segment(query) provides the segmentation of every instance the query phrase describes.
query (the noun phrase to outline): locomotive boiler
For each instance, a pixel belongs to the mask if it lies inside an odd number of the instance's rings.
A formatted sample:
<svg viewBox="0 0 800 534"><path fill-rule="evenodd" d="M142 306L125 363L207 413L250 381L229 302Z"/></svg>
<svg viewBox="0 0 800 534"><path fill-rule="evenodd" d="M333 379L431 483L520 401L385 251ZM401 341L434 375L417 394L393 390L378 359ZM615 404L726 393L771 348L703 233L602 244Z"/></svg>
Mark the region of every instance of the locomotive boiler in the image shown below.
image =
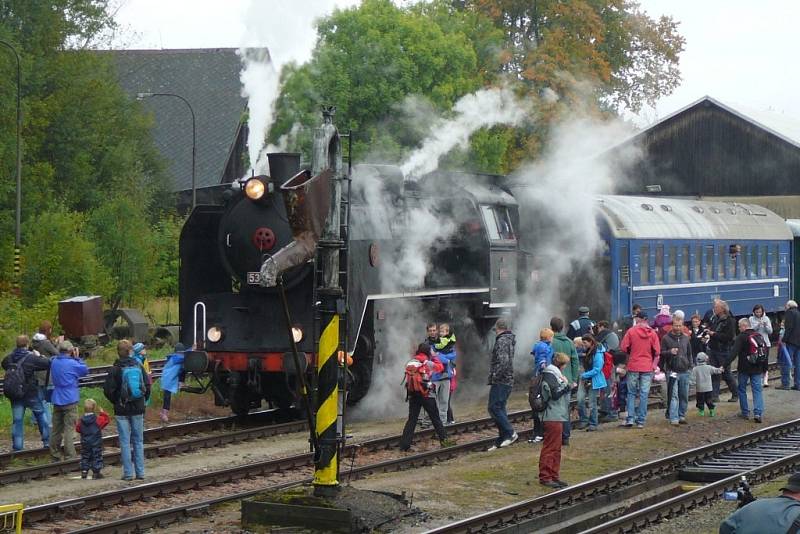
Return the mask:
<svg viewBox="0 0 800 534"><path fill-rule="evenodd" d="M518 243L515 228L518 220L517 205L512 196L487 177L461 174L437 174L410 183L395 166L367 165L345 168L342 164L342 139L326 118L328 133L322 145L314 145L312 171L301 167L300 154L268 154L270 176L257 176L231 184L219 205L198 205L189 216L180 235L180 297L181 341L198 349L187 353L185 369L201 383L194 391L213 390L216 404L230 406L239 415L266 403L285 410L298 400L298 373L311 373L317 350L317 302L315 291L320 253L318 229L324 226L330 189L340 186L343 196L341 226L344 245L340 263L343 293L341 314L346 326L346 353L353 359L348 371L348 402L356 403L368 393L375 368L386 363L396 352L406 356L410 347L392 341L393 322L401 311L414 314L417 330L408 332L409 339L420 338L426 320L455 320L473 326L477 332L487 333L496 318L516 307ZM261 283L268 264L279 264L291 324L287 324L279 287L266 287ZM293 190L302 185L306 201L297 214ZM293 360L289 331L302 357L298 369ZM421 220L429 221L424 229L418 228Z"/></svg>

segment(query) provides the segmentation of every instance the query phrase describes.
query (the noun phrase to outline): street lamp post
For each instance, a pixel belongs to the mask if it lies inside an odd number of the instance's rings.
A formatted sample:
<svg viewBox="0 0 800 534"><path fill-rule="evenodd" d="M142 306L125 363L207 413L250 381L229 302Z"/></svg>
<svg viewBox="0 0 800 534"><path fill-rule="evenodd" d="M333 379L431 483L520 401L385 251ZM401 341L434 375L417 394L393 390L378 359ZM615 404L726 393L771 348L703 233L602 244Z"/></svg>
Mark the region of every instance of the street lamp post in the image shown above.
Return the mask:
<svg viewBox="0 0 800 534"><path fill-rule="evenodd" d="M17 281L19 280L19 274L20 267L19 263L21 240L21 170L22 166L21 131L22 118L21 107L21 64L19 55L15 47L6 41L0 40L0 44L5 46L15 55L17 69L16 78L17 92L16 99L16 195L15 234L15 247L14 268Z"/></svg>
<svg viewBox="0 0 800 534"><path fill-rule="evenodd" d="M194 209L196 204L196 177L195 173L196 157L196 125L195 114L192 107L187 99L177 94L170 93L139 92L141 93L137 93L137 100L142 100L146 98L157 97L174 97L179 99L184 102L190 111L192 122L192 169L191 176L192 198L192 209Z"/></svg>

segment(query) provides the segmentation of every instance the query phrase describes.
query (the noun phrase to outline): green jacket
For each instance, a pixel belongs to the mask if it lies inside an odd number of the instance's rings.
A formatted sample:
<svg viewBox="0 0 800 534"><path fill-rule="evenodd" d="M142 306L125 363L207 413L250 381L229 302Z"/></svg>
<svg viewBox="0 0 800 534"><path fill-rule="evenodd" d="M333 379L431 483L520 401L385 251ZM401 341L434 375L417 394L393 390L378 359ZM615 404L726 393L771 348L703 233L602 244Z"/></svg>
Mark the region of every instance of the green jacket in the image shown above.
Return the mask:
<svg viewBox="0 0 800 534"><path fill-rule="evenodd" d="M563 375L569 380L571 384L579 382L580 374L580 364L576 349L572 341L564 334L560 332L556 333L552 341L552 347L554 354L560 352L566 354L570 357L570 362L562 371Z"/></svg>
<svg viewBox="0 0 800 534"><path fill-rule="evenodd" d="M542 383L542 400L548 404L542 415L542 421L553 421L564 422L568 421L569 415L570 397L570 387L566 385L561 386L556 377L558 370L553 364L545 368ZM551 390L551 384L556 384L556 391Z"/></svg>

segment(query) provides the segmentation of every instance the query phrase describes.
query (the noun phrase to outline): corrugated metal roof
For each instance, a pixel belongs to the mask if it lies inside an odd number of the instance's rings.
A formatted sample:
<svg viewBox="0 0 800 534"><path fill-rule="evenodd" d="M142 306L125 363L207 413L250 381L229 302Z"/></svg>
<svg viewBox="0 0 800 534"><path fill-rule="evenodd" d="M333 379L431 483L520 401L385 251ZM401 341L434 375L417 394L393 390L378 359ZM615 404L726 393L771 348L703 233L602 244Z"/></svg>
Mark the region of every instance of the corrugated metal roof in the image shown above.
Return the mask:
<svg viewBox="0 0 800 534"><path fill-rule="evenodd" d="M246 100L241 95L241 85L239 77L241 62L235 48L214 48L210 49L135 50L102 51L111 54L116 64L120 83L124 91L134 98L138 92L158 92L175 93L185 98L191 105L196 117L196 184L197 188L220 184L246 108ZM168 97L156 97L143 100L142 105L153 113L154 121L153 134L155 144L167 161L175 192L191 188L191 159L192 141L191 116L185 104L177 99Z"/></svg>
<svg viewBox="0 0 800 534"><path fill-rule="evenodd" d="M717 239L744 240L755 239L778 240L791 240L793 236L784 219L767 209L754 204L746 204L670 198L631 196L599 195L597 199L598 212L604 217L614 237L626 239Z"/></svg>

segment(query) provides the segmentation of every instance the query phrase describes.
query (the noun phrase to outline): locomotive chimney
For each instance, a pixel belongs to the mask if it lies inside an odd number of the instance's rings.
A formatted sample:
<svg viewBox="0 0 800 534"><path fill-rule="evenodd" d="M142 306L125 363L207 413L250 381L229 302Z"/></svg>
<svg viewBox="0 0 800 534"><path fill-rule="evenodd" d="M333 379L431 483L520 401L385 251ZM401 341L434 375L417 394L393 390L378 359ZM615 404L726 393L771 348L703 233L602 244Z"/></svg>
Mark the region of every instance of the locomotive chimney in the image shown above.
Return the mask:
<svg viewBox="0 0 800 534"><path fill-rule="evenodd" d="M276 184L282 183L288 180L299 172L300 168L300 159L301 155L298 153L269 153L267 156L270 170L269 174Z"/></svg>
<svg viewBox="0 0 800 534"><path fill-rule="evenodd" d="M334 173L328 169L314 177L309 170L297 171L299 164L299 154L269 154L270 173L273 178L283 179L291 175L280 187L285 205L287 217L294 240L273 255L265 259L261 267L261 285L265 287L274 287L280 274L293 267L300 265L313 258L319 240L326 222L330 201L330 178Z"/></svg>

